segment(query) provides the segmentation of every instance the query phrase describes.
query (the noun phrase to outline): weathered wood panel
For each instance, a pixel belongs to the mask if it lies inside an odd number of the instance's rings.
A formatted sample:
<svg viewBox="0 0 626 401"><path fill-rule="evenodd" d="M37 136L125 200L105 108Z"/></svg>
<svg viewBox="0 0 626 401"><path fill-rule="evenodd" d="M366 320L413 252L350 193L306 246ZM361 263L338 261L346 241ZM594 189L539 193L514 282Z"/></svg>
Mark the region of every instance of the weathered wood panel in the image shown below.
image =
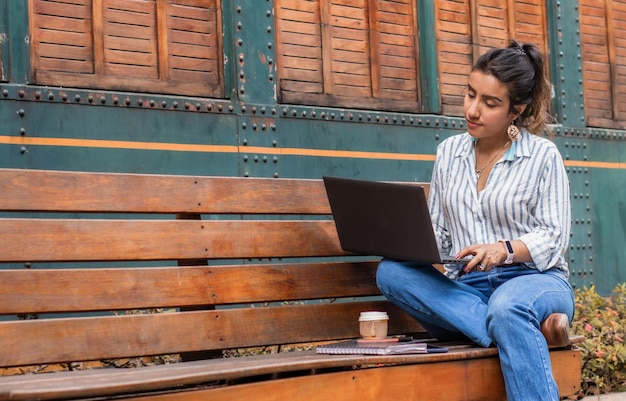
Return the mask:
<svg viewBox="0 0 626 401"><path fill-rule="evenodd" d="M547 41L546 8L545 0L526 0L522 1L502 0L479 1L475 0L437 0L435 4L436 20L437 25L436 29L440 79L440 89L444 114L461 116L463 112L463 98L468 76L474 63L478 57L491 48L506 46L511 38L523 43L533 43L547 55Z"/></svg>
<svg viewBox="0 0 626 401"><path fill-rule="evenodd" d="M78 0L70 2L61 2L49 0L30 0L30 9L32 40L32 66L35 83L59 86L69 86L208 96L223 96L223 86L221 4L220 0Z"/></svg>
<svg viewBox="0 0 626 401"><path fill-rule="evenodd" d="M419 79L416 12L416 4L414 0L391 1L387 0L316 0L312 1L280 0L276 2L277 51L280 101L301 104L313 104L342 107L377 108L401 111L418 111Z"/></svg>

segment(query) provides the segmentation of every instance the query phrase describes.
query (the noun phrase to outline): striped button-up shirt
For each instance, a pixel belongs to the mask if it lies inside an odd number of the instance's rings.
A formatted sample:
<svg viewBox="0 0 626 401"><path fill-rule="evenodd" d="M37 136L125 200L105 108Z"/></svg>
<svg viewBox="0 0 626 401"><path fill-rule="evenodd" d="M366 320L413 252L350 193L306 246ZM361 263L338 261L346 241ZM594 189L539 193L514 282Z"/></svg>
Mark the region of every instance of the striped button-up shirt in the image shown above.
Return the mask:
<svg viewBox="0 0 626 401"><path fill-rule="evenodd" d="M571 216L568 177L560 154L555 144L549 140L522 130L518 140L493 167L483 191L477 192L474 138L467 133L454 136L443 141L438 147L431 183L429 201L431 215L441 251L453 255L468 245L493 243L503 239L512 240L519 239L527 246L533 261L526 266L542 271L555 267L561 269L565 275L569 275L565 254L569 241L571 226ZM448 276L455 277L460 266L447 265Z"/></svg>

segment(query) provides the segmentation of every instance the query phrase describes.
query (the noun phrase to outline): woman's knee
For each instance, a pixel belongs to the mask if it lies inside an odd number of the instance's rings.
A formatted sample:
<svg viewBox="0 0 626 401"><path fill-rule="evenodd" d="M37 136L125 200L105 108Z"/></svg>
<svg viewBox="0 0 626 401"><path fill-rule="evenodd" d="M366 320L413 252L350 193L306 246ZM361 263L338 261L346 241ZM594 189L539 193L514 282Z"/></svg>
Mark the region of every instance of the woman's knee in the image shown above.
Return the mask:
<svg viewBox="0 0 626 401"><path fill-rule="evenodd" d="M534 318L529 310L523 306L514 302L507 302L500 299L491 299L488 305L487 317L486 318L487 330L491 338L495 339L496 341L500 334L505 333L510 333L515 332L516 328L519 328L521 324L527 323L535 319Z"/></svg>

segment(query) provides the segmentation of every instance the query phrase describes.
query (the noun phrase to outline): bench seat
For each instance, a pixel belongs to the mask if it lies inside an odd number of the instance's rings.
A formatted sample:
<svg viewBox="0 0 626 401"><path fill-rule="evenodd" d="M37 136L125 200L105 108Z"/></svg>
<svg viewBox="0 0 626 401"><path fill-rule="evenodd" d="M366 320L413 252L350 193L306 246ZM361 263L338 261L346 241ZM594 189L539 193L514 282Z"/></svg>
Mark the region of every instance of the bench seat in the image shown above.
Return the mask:
<svg viewBox="0 0 626 401"><path fill-rule="evenodd" d="M131 399L138 400L227 400L240 399L301 401L326 398L333 401L436 400L504 400L505 394L496 349L466 344L446 344L450 350L444 354L384 356L320 355L309 349L316 344L358 338L358 314L365 310L385 310L390 316L389 333L434 341L414 319L382 297L375 282L378 258L346 253L340 248L322 180L177 176L0 169L0 344L0 400ZM580 351L573 347L551 350L554 372L562 396L575 396L580 389ZM80 362L106 367L129 358L161 359L178 362L145 367L79 369ZM53 365L63 372L15 375L9 373L36 370L47 371ZM272 352L252 356L258 348Z"/></svg>
<svg viewBox="0 0 626 401"><path fill-rule="evenodd" d="M503 395L502 380L497 359L497 349L491 348L473 347L469 345L448 345L449 353L441 354L383 356L329 355L317 354L313 351L299 351L265 355L197 361L130 369L98 369L47 374L0 377L0 400L48 400L142 394L145 399L164 396L164 391L175 394L177 399L197 397L196 391L201 390L212 399L232 399L229 388L239 395L243 394L241 390L225 384L237 380L255 384L249 394L254 395L262 383L267 382L268 389L272 389L280 380L285 381L281 376L290 376L294 382L301 382L312 375L341 376L347 371L349 375L360 375L358 368L411 366L417 372L415 377L428 377L435 380L442 375L441 370L467 376L457 386L483 387L489 391L491 399L497 394ZM568 365L580 363L579 354L562 350L553 352L551 356L556 370ZM559 386L565 391L575 390L579 384L577 375L559 377ZM264 395L254 399L279 400L285 396L279 393ZM351 396L339 397L335 395L332 400L357 400ZM479 371L482 377L472 377ZM266 376L274 380L257 379ZM322 388L325 379L320 381Z"/></svg>

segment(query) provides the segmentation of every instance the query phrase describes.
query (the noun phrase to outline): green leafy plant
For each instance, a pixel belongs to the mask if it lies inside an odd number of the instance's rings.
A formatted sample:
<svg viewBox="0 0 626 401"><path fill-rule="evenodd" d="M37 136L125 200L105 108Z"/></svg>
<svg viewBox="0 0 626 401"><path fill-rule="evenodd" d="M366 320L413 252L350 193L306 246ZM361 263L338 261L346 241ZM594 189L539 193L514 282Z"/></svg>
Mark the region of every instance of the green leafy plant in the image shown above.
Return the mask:
<svg viewBox="0 0 626 401"><path fill-rule="evenodd" d="M576 315L572 325L572 332L585 336L585 341L579 345L582 351L582 390L586 396L617 391L626 391L626 348L624 340L626 339L626 282L616 286L609 297L603 297L597 294L594 286L575 290L576 308Z"/></svg>

